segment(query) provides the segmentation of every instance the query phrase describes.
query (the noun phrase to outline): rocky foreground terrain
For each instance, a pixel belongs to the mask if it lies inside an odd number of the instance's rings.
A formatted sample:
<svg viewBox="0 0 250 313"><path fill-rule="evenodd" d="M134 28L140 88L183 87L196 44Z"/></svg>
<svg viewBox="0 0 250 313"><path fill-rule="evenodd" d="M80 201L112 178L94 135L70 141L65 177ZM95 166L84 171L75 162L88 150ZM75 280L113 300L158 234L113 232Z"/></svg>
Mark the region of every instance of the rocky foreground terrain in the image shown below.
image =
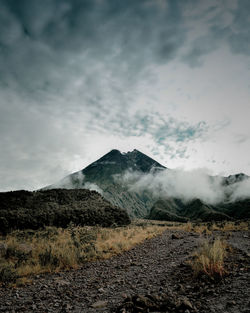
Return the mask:
<svg viewBox="0 0 250 313"><path fill-rule="evenodd" d="M226 261L226 268L228 273L222 280L213 281L203 277L195 278L191 269L185 262L191 258L192 253L200 244L206 235L202 235L192 232L168 230L161 236L148 240L129 251L110 259L85 264L81 269L66 272L36 276L30 285L18 288L0 287L0 312L121 312L183 312L187 313L198 312L234 313L239 312L250 313L250 235L249 231L237 231L230 233L218 233L213 235L224 237L233 248Z"/></svg>

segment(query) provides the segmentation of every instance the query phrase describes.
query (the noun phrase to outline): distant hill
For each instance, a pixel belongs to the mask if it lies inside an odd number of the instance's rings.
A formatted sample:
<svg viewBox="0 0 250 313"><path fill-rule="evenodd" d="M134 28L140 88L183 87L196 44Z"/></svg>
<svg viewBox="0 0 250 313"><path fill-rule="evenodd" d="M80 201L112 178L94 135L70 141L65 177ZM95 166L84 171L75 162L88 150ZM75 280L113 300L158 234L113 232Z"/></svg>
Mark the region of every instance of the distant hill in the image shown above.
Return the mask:
<svg viewBox="0 0 250 313"><path fill-rule="evenodd" d="M100 192L104 198L111 202L114 205L118 206L127 210L128 214L132 217L145 217L156 200L150 192L135 192L128 187L123 181L119 181L123 174L129 171L133 173L137 172L146 174L152 172L156 172L167 168L136 149L131 152L126 153L122 153L118 150L112 150L108 153L82 170L74 173L66 177L57 183L46 187L44 189L59 188L88 188Z"/></svg>
<svg viewBox="0 0 250 313"><path fill-rule="evenodd" d="M93 226L96 225L107 227L114 225L120 226L129 224L130 220L126 211L120 208L114 206L106 200L97 192L84 189L75 190L59 189L48 190L32 192L22 190L18 191L0 193L0 232L5 233L15 229L37 229L41 227L48 226L67 227L69 223L82 226L87 225Z"/></svg>
<svg viewBox="0 0 250 313"><path fill-rule="evenodd" d="M198 220L206 222L209 221L217 221L237 219L250 218L250 201L239 201L235 203L222 204L214 206L203 203L202 201L198 199L185 203L178 199L167 199L163 200L160 200L155 203L151 209L148 218L151 219L163 220L178 221Z"/></svg>
<svg viewBox="0 0 250 313"><path fill-rule="evenodd" d="M216 221L238 219L246 219L250 218L250 198L234 201L229 201L234 185L250 178L248 176L242 173L234 175L231 175L227 177L223 177L221 181L222 186L230 186L232 187L225 195L224 201L220 202L215 205L205 203L199 199L194 199L190 201L183 201L183 199L169 198L161 199L155 202L150 211L148 217L150 219L167 220L184 221L191 220L212 221L212 220ZM211 180L219 178L217 177L211 177Z"/></svg>

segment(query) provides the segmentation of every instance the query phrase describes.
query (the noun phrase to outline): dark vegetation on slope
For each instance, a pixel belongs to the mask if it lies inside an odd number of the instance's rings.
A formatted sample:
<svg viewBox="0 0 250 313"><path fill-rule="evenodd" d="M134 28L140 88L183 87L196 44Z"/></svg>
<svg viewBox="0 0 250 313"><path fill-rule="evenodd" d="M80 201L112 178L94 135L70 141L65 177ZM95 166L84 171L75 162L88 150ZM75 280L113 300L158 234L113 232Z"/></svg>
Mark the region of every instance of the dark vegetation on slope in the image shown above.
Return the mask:
<svg viewBox="0 0 250 313"><path fill-rule="evenodd" d="M171 198L172 199L164 200L158 200L153 206L149 214L148 218L154 220L160 220L184 222L186 222L188 219L185 217L180 216L179 211L179 206L180 202L182 205L182 202L177 199Z"/></svg>
<svg viewBox="0 0 250 313"><path fill-rule="evenodd" d="M231 203L226 203L215 205L210 205L203 203L199 198L186 203L178 199L171 198L157 201L153 206L148 216L149 219L165 220L176 221L199 220L204 222L213 221L217 221L237 219L245 219L250 218L250 201L249 199L238 201Z"/></svg>
<svg viewBox="0 0 250 313"><path fill-rule="evenodd" d="M46 226L67 227L69 223L82 226L87 225L93 226L98 225L105 227L109 227L115 225L126 225L131 222L126 211L120 208L114 206L102 197L99 193L85 189L68 190L66 189L52 189L48 190L31 192L22 190L18 191L0 193L0 232L5 233L15 229L37 229Z"/></svg>
<svg viewBox="0 0 250 313"><path fill-rule="evenodd" d="M250 199L244 199L246 200L241 200L225 204L221 204L220 207L221 211L222 211L226 214L235 218L236 219L246 219L250 218Z"/></svg>

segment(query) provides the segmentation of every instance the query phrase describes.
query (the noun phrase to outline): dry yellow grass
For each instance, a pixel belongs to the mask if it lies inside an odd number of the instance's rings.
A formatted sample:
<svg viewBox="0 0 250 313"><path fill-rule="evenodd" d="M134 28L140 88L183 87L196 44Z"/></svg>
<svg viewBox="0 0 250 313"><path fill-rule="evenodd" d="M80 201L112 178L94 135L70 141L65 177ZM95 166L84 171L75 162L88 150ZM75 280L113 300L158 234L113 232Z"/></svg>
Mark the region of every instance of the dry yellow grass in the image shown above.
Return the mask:
<svg viewBox="0 0 250 313"><path fill-rule="evenodd" d="M191 222L188 222L184 224L184 230L188 232L191 232L193 230L193 226Z"/></svg>
<svg viewBox="0 0 250 313"><path fill-rule="evenodd" d="M217 239L212 243L207 242L209 241L205 241L202 246L198 251L194 253L194 259L190 263L196 275L200 273L204 273L211 278L222 277L226 272L224 265L224 260L227 253L226 251L227 245L221 239Z"/></svg>
<svg viewBox="0 0 250 313"><path fill-rule="evenodd" d="M5 279L14 276L19 278L19 283L22 281L26 282L29 275L75 268L79 267L84 262L104 258L108 258L127 250L128 250L147 239L157 236L166 230L166 226L160 226L143 223L139 224L133 224L127 227L111 228L89 227L71 227L64 229L49 227L42 231L35 231L29 232L21 231L17 231L10 234L4 240L0 240L0 243L5 242L8 247L6 256L0 257L0 280L2 275ZM19 249L24 243L31 251L27 254Z"/></svg>
<svg viewBox="0 0 250 313"><path fill-rule="evenodd" d="M212 230L219 230L224 232L237 231L242 231L249 230L249 223L244 221L238 222L229 221L224 223L218 224L213 223L212 228Z"/></svg>
<svg viewBox="0 0 250 313"><path fill-rule="evenodd" d="M124 229L120 228L110 230L106 229L102 229L102 231L98 233L96 244L96 252L98 256L106 258L110 257L115 254L118 254L124 251L128 250L147 239L154 237L162 233L166 228L153 225L144 227L138 226L129 227Z"/></svg>
<svg viewBox="0 0 250 313"><path fill-rule="evenodd" d="M245 221L229 221L227 222L200 223L198 224L189 222L180 224L178 225L173 225L172 229L176 229L183 230L189 232L193 231L200 234L211 235L213 231L231 232L234 231L245 231L249 230L249 222Z"/></svg>
<svg viewBox="0 0 250 313"><path fill-rule="evenodd" d="M211 235L212 232L206 224L201 224L203 225L194 225L193 227L193 231L200 234Z"/></svg>
<svg viewBox="0 0 250 313"><path fill-rule="evenodd" d="M6 243L8 247L6 255L0 255L0 280L15 281L17 276L20 282L27 282L30 275L46 272L52 272L80 267L83 262L112 257L114 255L130 249L147 239L160 235L164 231L168 229L173 230L180 230L189 232L193 231L203 235L209 235L214 231L230 232L236 230L248 230L250 225L246 222L231 222L211 224L204 223L198 224L190 223L166 222L142 220L134 220L132 224L126 227L111 228L89 227L75 227L72 225L66 229L51 227L38 231L16 231L4 237L0 238L0 243ZM196 273L200 271L207 272L209 276L214 273L223 274L223 259L225 255L225 250L220 240L215 242L211 245L205 243L203 248L196 255L194 265L192 265ZM29 251L24 251L20 249L20 245L26 245Z"/></svg>

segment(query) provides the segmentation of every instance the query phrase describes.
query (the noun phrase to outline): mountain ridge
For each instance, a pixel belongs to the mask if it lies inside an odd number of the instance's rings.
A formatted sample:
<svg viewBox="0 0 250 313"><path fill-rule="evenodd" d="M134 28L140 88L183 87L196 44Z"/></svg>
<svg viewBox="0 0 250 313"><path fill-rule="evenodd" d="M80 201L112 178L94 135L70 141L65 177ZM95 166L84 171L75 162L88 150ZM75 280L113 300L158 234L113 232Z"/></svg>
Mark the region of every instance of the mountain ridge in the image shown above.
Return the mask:
<svg viewBox="0 0 250 313"><path fill-rule="evenodd" d="M227 195L225 192L225 199L218 205L212 205L194 197L191 201L184 201L180 198L176 199L166 194L163 198L146 188L140 190L133 187L127 178L134 175L136 181L137 177L144 177L149 174L153 177L160 172L165 170L172 171L140 151L135 149L131 152L123 153L116 149L114 149L109 152L83 169L69 175L57 183L46 187L44 189L60 188L77 189L85 188L98 191L106 199L116 206L126 209L130 217L137 217L141 218L148 217L153 219L166 216L166 218L180 220L198 219L200 218L205 220L212 219L220 220L223 219L231 219L234 215L240 218L244 217L245 211L247 216L249 215L246 203L246 201L236 202L241 203L240 207L241 215L236 212L228 199L230 199L230 187ZM226 177L212 176L207 176L212 182L219 179L221 186L235 186L250 177L243 173L238 174L230 175Z"/></svg>

